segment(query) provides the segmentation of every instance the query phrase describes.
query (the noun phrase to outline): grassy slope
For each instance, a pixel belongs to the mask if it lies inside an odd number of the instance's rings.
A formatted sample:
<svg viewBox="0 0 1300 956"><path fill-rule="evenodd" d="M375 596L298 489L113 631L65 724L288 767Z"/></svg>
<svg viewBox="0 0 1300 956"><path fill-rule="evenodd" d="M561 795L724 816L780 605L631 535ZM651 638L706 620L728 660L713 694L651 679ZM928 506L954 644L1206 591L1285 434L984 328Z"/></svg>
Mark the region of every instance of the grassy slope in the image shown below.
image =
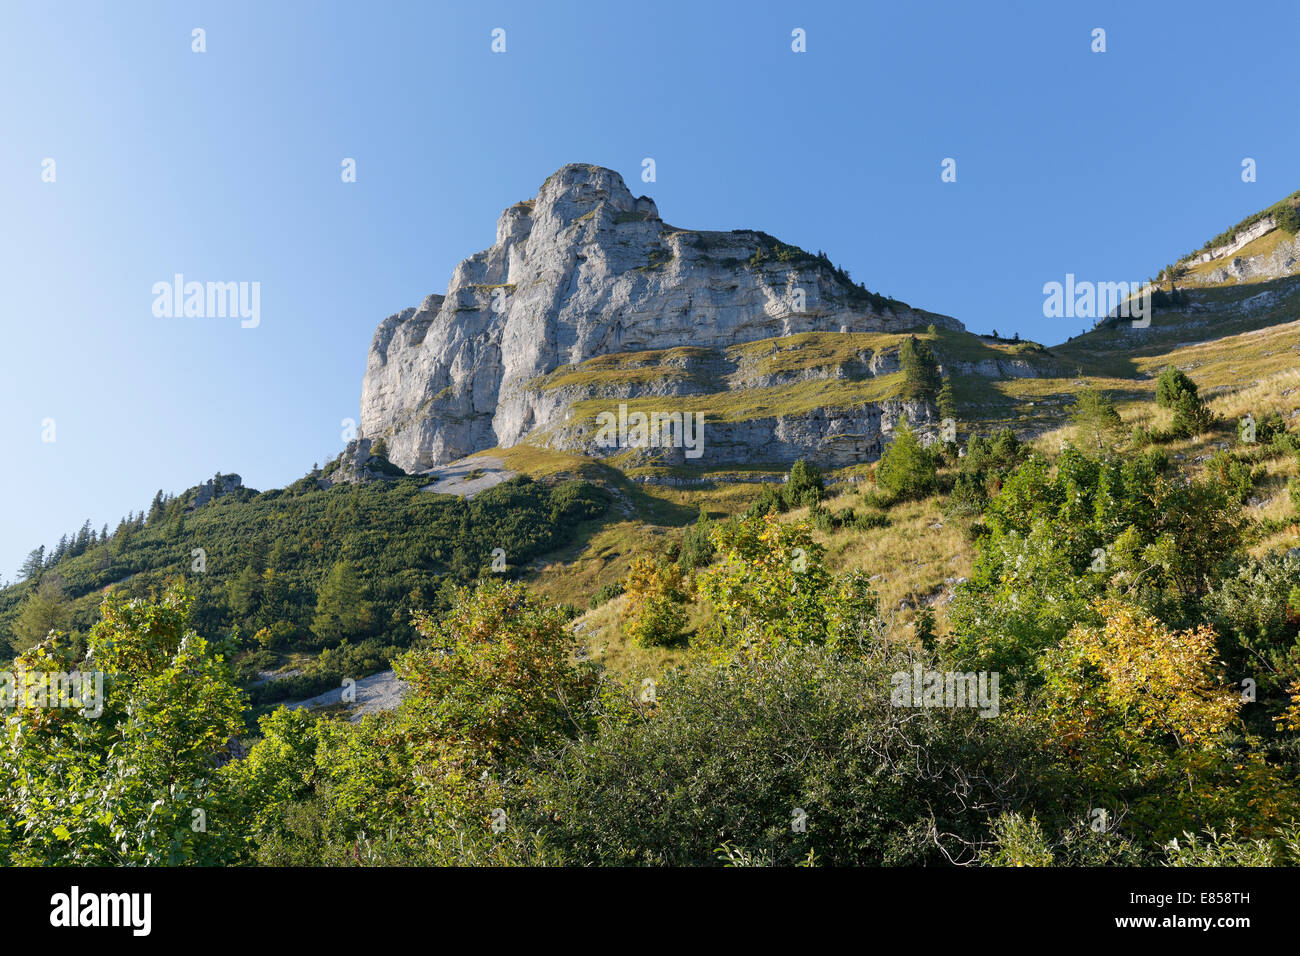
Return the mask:
<svg viewBox="0 0 1300 956"><path fill-rule="evenodd" d="M1222 425L1209 433L1165 447L1187 472L1196 473L1219 446L1235 442L1235 422L1249 412L1258 419L1273 412L1300 419L1300 278L1200 287L1186 291L1203 312L1158 312L1139 340L1104 327L1047 350L1032 343L997 343L966 333L943 330L927 337L944 364L1020 359L1033 365L1039 377L994 378L976 375L952 375L964 431L988 432L1005 424L1032 436L1042 452L1055 453L1064 441L1083 442L1067 419L1068 408L1082 387L1100 388L1118 404L1127 430L1140 425L1167 425L1168 413L1154 407L1155 376L1167 365L1182 368L1195 379ZM892 508L889 527L818 535L832 570L864 569L872 575L886 611L905 631L920 600L934 605L943 631L945 598L954 579L968 576L973 554L960 522L945 521L938 497ZM561 600L573 600L621 577L636 554L662 552L703 505L714 516L739 512L759 494L762 486L737 484L710 489L642 487L643 500L663 502L676 510L677 521L656 525L652 509L634 520L609 527L533 574L533 586ZM834 368L870 351L895 349L902 336L820 333L735 346L730 356L765 362L764 371L781 372ZM804 384L748 396L700 396L689 406L729 417L801 408L819 401L877 400L889 396L890 375L873 385L831 381L820 389ZM619 629L621 598L584 615L579 623L592 650L614 668L637 675L653 674L683 652L631 647ZM1294 514L1286 486L1300 471L1288 455L1264 460L1265 475L1244 511L1252 521L1280 521ZM1300 546L1300 523L1256 537L1253 553ZM859 504L855 486L840 484L828 506L833 510ZM1248 244L1239 255L1266 255L1279 240L1276 232ZM835 482L863 476L871 468L863 464L830 475ZM1248 299L1276 290L1278 301L1267 307L1250 307ZM636 361L622 356L601 365L634 368ZM789 512L784 521L806 518L806 508Z"/></svg>

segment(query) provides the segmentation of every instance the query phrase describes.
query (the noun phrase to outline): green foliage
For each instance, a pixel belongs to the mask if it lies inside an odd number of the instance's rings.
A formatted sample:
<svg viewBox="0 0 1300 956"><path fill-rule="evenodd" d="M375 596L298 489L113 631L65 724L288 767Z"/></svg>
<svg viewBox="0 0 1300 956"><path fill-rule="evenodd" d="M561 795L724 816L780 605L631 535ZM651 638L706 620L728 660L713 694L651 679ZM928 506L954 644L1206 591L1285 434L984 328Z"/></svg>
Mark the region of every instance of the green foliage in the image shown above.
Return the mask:
<svg viewBox="0 0 1300 956"><path fill-rule="evenodd" d="M624 593L624 584L621 580L606 583L597 590L590 600L589 607L594 609L619 596Z"/></svg>
<svg viewBox="0 0 1300 956"><path fill-rule="evenodd" d="M827 865L917 865L971 857L968 846L985 840L990 815L1017 804L1034 785L1041 763L1015 723L980 719L971 710L893 708L889 699L891 673L911 663L842 655L821 647L795 644L766 659L742 660L697 668L659 682L653 716L630 721L604 720L597 734L560 752L535 778L529 819L569 861L593 865L715 865L723 843L745 860L792 866L814 859ZM925 773L917 773L917 755L924 755Z"/></svg>
<svg viewBox="0 0 1300 956"><path fill-rule="evenodd" d="M1050 838L1033 813L1028 816L1016 812L1001 815L992 825L992 843L981 851L981 862L990 866L1140 866L1152 864L1151 854L1114 829L1095 829L1088 820L1072 821L1061 829L1055 838Z"/></svg>
<svg viewBox="0 0 1300 956"><path fill-rule="evenodd" d="M706 566L713 560L715 552L711 538L712 523L702 505L696 523L686 529L678 559L678 565L685 573Z"/></svg>
<svg viewBox="0 0 1300 956"><path fill-rule="evenodd" d="M546 741L575 734L585 726L587 709L595 688L592 667L572 662L578 642L567 628L567 617L557 608L533 600L519 584L488 580L472 592L462 589L446 617L417 613L416 626L427 643L410 651L394 663L399 676L410 684L412 694L402 704L402 716L408 719L408 740L438 757L450 777L463 773L462 760L498 767L516 761Z"/></svg>
<svg viewBox="0 0 1300 956"><path fill-rule="evenodd" d="M894 438L883 454L874 471L875 480L881 489L894 501L923 498L937 489L937 463L933 454L921 444L904 417L900 418L894 430Z"/></svg>
<svg viewBox="0 0 1300 956"><path fill-rule="evenodd" d="M820 501L824 496L824 480L819 468L801 459L792 465L784 490L784 495L788 506L807 505L814 501Z"/></svg>
<svg viewBox="0 0 1300 956"><path fill-rule="evenodd" d="M684 606L689 599L689 587L678 564L658 565L652 558L642 556L634 562L624 582L625 590L628 596L623 615L623 630L631 639L642 646L672 645L681 639L687 616Z"/></svg>
<svg viewBox="0 0 1300 956"><path fill-rule="evenodd" d="M756 657L768 656L787 644L824 643L834 647L856 647L874 639L879 632L878 600L862 572L853 572L835 578L822 565L823 549L815 543L807 525L781 523L771 515L758 518L734 519L716 526L713 537L721 559L700 574L696 586L711 603L714 613L707 639L726 656L738 650Z"/></svg>
<svg viewBox="0 0 1300 956"><path fill-rule="evenodd" d="M1191 437L1206 430L1212 422L1212 416L1199 395L1197 385L1179 369L1170 367L1163 370L1157 380L1156 398L1158 407L1172 409L1174 415L1171 436L1181 438Z"/></svg>
<svg viewBox="0 0 1300 956"><path fill-rule="evenodd" d="M48 573L41 576L40 582L19 607L17 618L12 627L10 643L14 651L20 653L45 639L52 632L66 628L72 616L70 603L64 591L61 579L56 573Z"/></svg>
<svg viewBox="0 0 1300 956"><path fill-rule="evenodd" d="M1238 825L1232 824L1222 833L1210 827L1201 835L1184 831L1179 837L1174 837L1164 848L1165 856L1164 865L1172 867L1243 867L1300 866L1300 829L1293 825L1281 829L1277 835L1269 838L1251 838L1240 834Z"/></svg>
<svg viewBox="0 0 1300 956"><path fill-rule="evenodd" d="M1070 411L1070 421L1078 428L1090 445L1094 445L1099 452L1111 447L1119 437L1123 426L1121 417L1113 404L1105 394L1096 389L1086 388L1080 391Z"/></svg>
<svg viewBox="0 0 1300 956"><path fill-rule="evenodd" d="M955 421L957 417L957 406L951 382L948 376L943 376L941 385L936 400L941 419L951 419Z"/></svg>
<svg viewBox="0 0 1300 956"><path fill-rule="evenodd" d="M794 463L782 487L764 485L757 500L749 508L747 514L751 517L760 517L767 514L782 513L796 507L813 507L826 496L823 476L817 467L801 459Z"/></svg>
<svg viewBox="0 0 1300 956"><path fill-rule="evenodd" d="M1209 617L1222 637L1219 646L1231 673L1254 679L1260 705L1270 717L1280 713L1286 689L1300 678L1300 557L1283 554L1272 554L1262 558L1246 560L1207 594L1204 604Z"/></svg>
<svg viewBox="0 0 1300 956"><path fill-rule="evenodd" d="M1097 461L1067 447L1053 467L1043 458L1033 455L1010 476L988 506L984 519L989 532L980 542L970 580L959 588L949 618L958 635L953 647L959 659L991 668L1020 672L1043 649L1058 643L1075 623L1094 620L1089 605L1094 597L1108 592L1180 619L1194 612L1198 599L1229 570L1232 554L1241 541L1242 522L1233 491L1214 475L1204 480L1171 480L1165 473L1166 461L1159 453Z"/></svg>
<svg viewBox="0 0 1300 956"><path fill-rule="evenodd" d="M1028 455L1028 446L1022 443L1010 429L1004 429L992 438L973 434L969 439L964 453L961 457L951 492L945 504L945 512L953 516L972 517L981 514L990 501L990 495L998 491L1007 477Z"/></svg>
<svg viewBox="0 0 1300 956"><path fill-rule="evenodd" d="M1300 231L1300 214L1295 207L1288 202L1279 206L1275 215L1275 226L1286 234L1292 236Z"/></svg>
<svg viewBox="0 0 1300 956"><path fill-rule="evenodd" d="M0 749L0 817L12 823L14 862L43 865L220 865L238 861L245 855L243 822L234 793L214 767L242 726L243 696L234 685L223 654L188 627L193 598L179 586L153 601L130 600L117 593L104 599L102 620L91 629L85 659L79 662L63 635L53 636L20 656L20 666L33 674L56 674L80 670L102 673L103 691L98 717L88 698L82 711L22 705L7 714Z"/></svg>
<svg viewBox="0 0 1300 956"><path fill-rule="evenodd" d="M410 616L417 607L449 608L455 584L470 584L490 565L493 548L505 547L512 570L572 540L583 522L604 514L610 499L606 491L588 482L576 481L550 486L518 476L470 499L421 492L428 479L413 477L320 489L313 480L289 490L225 495L187 514L180 539L163 523L120 529L108 544L60 561L53 569L62 580L70 613L60 625L87 632L98 615L98 591L114 582L136 598L184 574L194 595L193 624L202 634L229 634L238 629L243 650L261 649L252 636L263 628L277 627L286 640L277 651L308 650L347 638L355 644L382 631L387 643L406 646L415 638ZM342 605L327 594L320 632L314 632L320 591L347 587L356 583L370 607L369 623L337 614ZM23 601L36 590L36 581L25 581L0 592L0 633L11 632ZM356 572L352 582L334 577L336 563L346 560ZM195 548L204 551L204 569L194 568Z"/></svg>
<svg viewBox="0 0 1300 956"><path fill-rule="evenodd" d="M939 393L941 382L937 362L927 341L910 335L900 343L899 358L901 368L904 374L903 397L913 400L933 398Z"/></svg>
<svg viewBox="0 0 1300 956"><path fill-rule="evenodd" d="M369 604L362 599L362 586L357 570L353 564L345 559L335 563L318 590L315 613L312 624L313 631L325 644L336 644L346 639L364 636L371 626L372 620Z"/></svg>

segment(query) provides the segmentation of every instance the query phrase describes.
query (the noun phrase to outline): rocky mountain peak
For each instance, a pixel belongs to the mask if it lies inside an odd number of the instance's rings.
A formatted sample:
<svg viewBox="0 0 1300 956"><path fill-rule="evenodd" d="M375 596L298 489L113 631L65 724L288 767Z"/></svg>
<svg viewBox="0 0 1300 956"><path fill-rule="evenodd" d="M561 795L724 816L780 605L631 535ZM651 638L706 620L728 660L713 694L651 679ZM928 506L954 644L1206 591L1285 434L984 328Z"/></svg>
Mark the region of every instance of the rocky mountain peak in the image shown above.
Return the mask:
<svg viewBox="0 0 1300 956"><path fill-rule="evenodd" d="M562 366L577 365L600 356L686 347L724 349L746 342L810 332L902 331L931 323L961 329L957 320L919 311L856 286L829 261L752 230L700 231L668 227L650 197L634 197L618 172L589 164L567 164L547 178L534 198L510 206L499 217L495 244L458 264L445 295L429 295L420 305L385 318L374 335L363 385L361 430L366 438L386 440L390 460L408 471L422 470L493 446L508 447L564 423L568 409L561 394L537 388L538 379Z"/></svg>

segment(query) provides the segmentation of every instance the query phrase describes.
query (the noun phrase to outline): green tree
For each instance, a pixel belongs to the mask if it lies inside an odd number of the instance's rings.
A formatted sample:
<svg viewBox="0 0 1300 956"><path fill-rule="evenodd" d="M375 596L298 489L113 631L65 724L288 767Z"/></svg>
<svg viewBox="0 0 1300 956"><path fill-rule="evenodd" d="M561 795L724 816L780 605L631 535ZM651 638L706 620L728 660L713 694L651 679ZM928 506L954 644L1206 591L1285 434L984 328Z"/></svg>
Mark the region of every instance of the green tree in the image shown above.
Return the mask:
<svg viewBox="0 0 1300 956"><path fill-rule="evenodd" d="M1096 450L1101 451L1113 444L1118 437L1123 425L1121 417L1113 404L1103 392L1092 388L1083 388L1078 394L1075 402L1070 411L1070 420L1090 444L1095 444Z"/></svg>
<svg viewBox="0 0 1300 956"><path fill-rule="evenodd" d="M627 598L623 615L623 631L641 646L668 645L678 641L687 619L685 605L689 597L687 586L681 569L676 563L660 566L651 558L643 556L634 561L623 585Z"/></svg>
<svg viewBox="0 0 1300 956"><path fill-rule="evenodd" d="M244 694L233 684L223 650L211 646L188 626L192 597L178 586L154 601L133 600L111 592L101 606L101 619L90 631L85 661L78 661L73 644L59 633L23 654L19 665L31 675L102 674L102 693L82 691L79 708L21 705L7 713L0 741L0 818L21 821L14 862L30 865L222 865L241 861L247 849L243 818L216 766L227 754L228 742L243 729Z"/></svg>
<svg viewBox="0 0 1300 956"><path fill-rule="evenodd" d="M1173 430L1176 437L1190 437L1203 431L1212 423L1212 417L1200 396L1195 382L1179 369L1168 367L1162 371L1157 380L1156 399L1158 407L1171 409L1174 415Z"/></svg>
<svg viewBox="0 0 1300 956"><path fill-rule="evenodd" d="M905 500L923 497L937 489L937 470L934 458L927 449L923 447L904 416L900 418L894 430L894 439L886 449L875 469L876 482L895 500Z"/></svg>
<svg viewBox="0 0 1300 956"><path fill-rule="evenodd" d="M42 576L39 584L20 606L18 616L13 625L10 643L15 652L20 653L45 639L51 631L61 630L67 626L71 618L71 605L65 593L61 579L56 573L52 572Z"/></svg>
<svg viewBox="0 0 1300 956"><path fill-rule="evenodd" d="M825 490L824 481L821 471L817 467L800 458L792 466L782 493L787 507L792 508L812 504L823 499Z"/></svg>
<svg viewBox="0 0 1300 956"><path fill-rule="evenodd" d="M45 565L45 547L42 545L32 550L20 566L19 575L21 580L30 580L39 576Z"/></svg>
<svg viewBox="0 0 1300 956"><path fill-rule="evenodd" d="M935 396L939 389L940 379L937 363L928 343L913 336L909 336L900 343L899 360L904 375L903 394L907 399L922 399Z"/></svg>
<svg viewBox="0 0 1300 956"><path fill-rule="evenodd" d="M522 586L509 582L487 581L472 592L462 588L451 611L441 618L422 611L416 617L416 627L427 643L394 661L395 671L411 686L411 696L403 706L410 738L434 773L459 776L467 759L489 770L516 763L540 746L574 736L587 726L589 706L597 684L593 666L574 661L577 641L568 628L568 617L561 608L533 600Z"/></svg>
<svg viewBox="0 0 1300 956"><path fill-rule="evenodd" d="M696 523L685 531L678 563L682 570L688 573L694 569L707 566L713 558L714 549L710 536L712 525L704 505L701 505Z"/></svg>
<svg viewBox="0 0 1300 956"><path fill-rule="evenodd" d="M363 589L358 573L352 562L345 559L334 562L318 593L312 630L324 643L335 643L348 638L358 636L369 630L372 620L370 605L363 598Z"/></svg>
<svg viewBox="0 0 1300 956"><path fill-rule="evenodd" d="M955 421L957 417L957 406L950 378L943 375L942 383L937 396L937 403L941 419L951 419Z"/></svg>
<svg viewBox="0 0 1300 956"><path fill-rule="evenodd" d="M1295 206L1284 202L1275 214L1274 219L1276 227L1288 235L1294 236L1300 229L1300 215Z"/></svg>
<svg viewBox="0 0 1300 956"><path fill-rule="evenodd" d="M247 565L230 583L228 589L231 610L240 621L251 621L261 602L262 582L257 570L251 565Z"/></svg>

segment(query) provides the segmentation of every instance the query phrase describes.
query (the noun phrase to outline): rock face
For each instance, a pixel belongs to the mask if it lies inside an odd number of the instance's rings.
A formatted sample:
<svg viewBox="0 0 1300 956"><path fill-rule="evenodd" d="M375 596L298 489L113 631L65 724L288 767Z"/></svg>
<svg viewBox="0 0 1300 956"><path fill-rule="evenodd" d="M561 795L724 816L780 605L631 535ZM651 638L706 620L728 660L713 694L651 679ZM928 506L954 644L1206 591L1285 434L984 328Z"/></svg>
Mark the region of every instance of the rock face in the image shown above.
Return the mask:
<svg viewBox="0 0 1300 956"><path fill-rule="evenodd" d="M836 468L879 458L899 417L906 417L910 425L921 430L923 443L929 444L940 423L933 407L925 402L884 401L849 408L815 409L800 413L749 418L744 420L708 422L699 432L700 457L693 459L686 444L678 443L671 447L656 447L620 445L616 450L627 465L679 466L706 463L711 467L758 464L788 464L802 457L825 467ZM562 426L545 438L549 446L594 457L611 454L598 440L599 431L588 424Z"/></svg>
<svg viewBox="0 0 1300 956"><path fill-rule="evenodd" d="M1236 256L1211 272L1204 280L1204 284L1220 284L1235 281L1264 281L1295 275L1300 261L1300 237L1281 240L1270 254L1255 256Z"/></svg>
<svg viewBox="0 0 1300 956"><path fill-rule="evenodd" d="M191 511L196 510L211 501L243 489L241 476L237 474L219 474L188 491L188 495L192 496L187 506L187 510Z"/></svg>
<svg viewBox="0 0 1300 956"><path fill-rule="evenodd" d="M1276 227L1273 217L1267 215L1246 229L1234 234L1232 241L1224 245L1210 249L1194 257L1190 261L1192 265L1200 264L1225 257L1237 251L1256 239L1266 234Z"/></svg>
<svg viewBox="0 0 1300 956"><path fill-rule="evenodd" d="M445 296L431 295L418 306L385 318L373 337L363 385L361 431L369 440L385 439L389 460L409 472L423 470L493 446L510 447L531 436L563 429L568 404L536 386L537 380L560 367L577 365L600 355L687 347L722 350L740 343L807 332L898 332L930 324L960 330L960 322L867 293L822 257L812 256L756 231L709 232L678 229L663 223L652 199L634 197L616 171L574 163L549 176L535 198L509 207L499 218L495 245L459 263ZM781 443L793 450L823 445L835 416L828 412L759 426L735 435L735 447ZM871 431L861 422L848 422L845 434ZM568 439L552 437L548 443L568 446Z"/></svg>

